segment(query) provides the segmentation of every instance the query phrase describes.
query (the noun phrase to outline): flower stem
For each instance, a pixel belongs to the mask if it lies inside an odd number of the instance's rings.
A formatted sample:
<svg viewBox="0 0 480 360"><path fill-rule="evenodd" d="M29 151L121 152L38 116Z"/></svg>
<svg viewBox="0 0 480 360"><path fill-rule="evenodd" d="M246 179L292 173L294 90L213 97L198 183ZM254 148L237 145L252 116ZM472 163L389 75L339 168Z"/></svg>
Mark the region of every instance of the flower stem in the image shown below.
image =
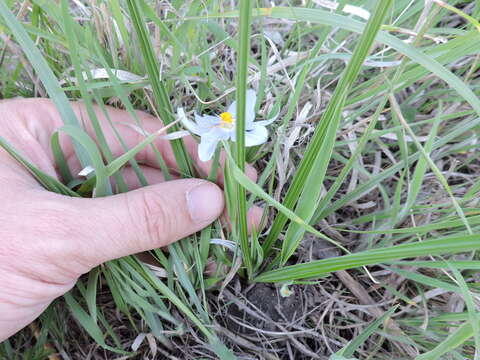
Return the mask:
<svg viewBox="0 0 480 360"><path fill-rule="evenodd" d="M246 103L248 57L250 49L251 11L252 11L251 0L241 0L240 5L239 30L240 35L239 42L239 50L237 58L237 91L236 95L237 105L236 133L235 160L237 166L243 171L245 170L245 125ZM246 267L248 276L251 277L253 270L252 262L249 244L247 220L247 211L245 189L238 183L236 183L236 200L235 223L240 240L240 245L242 250L244 263Z"/></svg>

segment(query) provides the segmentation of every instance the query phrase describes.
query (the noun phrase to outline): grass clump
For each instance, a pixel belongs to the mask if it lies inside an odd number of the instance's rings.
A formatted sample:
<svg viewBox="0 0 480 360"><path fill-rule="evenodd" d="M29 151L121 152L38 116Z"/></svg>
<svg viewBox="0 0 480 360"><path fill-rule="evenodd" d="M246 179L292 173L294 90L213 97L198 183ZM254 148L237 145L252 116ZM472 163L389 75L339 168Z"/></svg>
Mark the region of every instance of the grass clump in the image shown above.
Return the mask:
<svg viewBox="0 0 480 360"><path fill-rule="evenodd" d="M423 359L476 359L478 345L477 234L480 224L477 199L480 188L477 142L480 109L478 76L480 39L477 22L480 7L472 2L453 0L447 5L440 1L309 1L301 4L287 1L256 2L115 0L55 1L7 1L0 4L0 97L49 96L57 106L83 166L94 166L95 176L81 183L70 174L55 136L51 144L65 184L39 171L5 142L0 144L32 171L44 188L70 196L105 196L128 190L119 170L126 165L134 169L142 185L148 185L134 155L146 146L155 147L155 133L114 160L92 108L95 103L103 110L108 103L128 111L137 127L143 129L135 109L147 110L169 125L168 133L181 130L174 108L214 113L235 98L237 102L236 142L225 143L225 193L233 227L226 229L218 221L201 232L170 246L168 252L158 249L151 252L157 263L148 265L135 256L112 261L86 275L73 290L43 315L37 329L28 329L0 345L0 358L45 358L47 352L58 353L59 358L101 358L147 356L173 358L237 358ZM277 118L270 126L270 140L261 146L245 147L245 118L246 90L257 90L256 114L263 119ZM171 141L181 177L199 176L181 138ZM88 137L73 114L68 100L83 99L97 139ZM253 203L264 205L264 230L247 234L247 210ZM247 159L259 169L259 182L253 183L244 173ZM157 161L167 180L172 174L157 150ZM218 150L209 179L214 180L219 158ZM116 187L110 186L110 176L115 178Z"/></svg>

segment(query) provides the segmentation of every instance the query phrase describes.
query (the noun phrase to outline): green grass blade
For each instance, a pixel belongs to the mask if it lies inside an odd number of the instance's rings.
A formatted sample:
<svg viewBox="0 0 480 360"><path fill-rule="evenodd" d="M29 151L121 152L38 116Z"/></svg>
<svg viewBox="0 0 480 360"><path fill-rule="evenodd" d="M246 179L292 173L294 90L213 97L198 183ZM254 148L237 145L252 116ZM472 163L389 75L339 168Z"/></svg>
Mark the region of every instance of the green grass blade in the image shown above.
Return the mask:
<svg viewBox="0 0 480 360"><path fill-rule="evenodd" d="M411 182L409 186L408 196L405 204L401 212L400 218L406 216L414 204L421 189L421 186L423 182L424 176L427 170L427 161L425 156L422 156L417 163L412 178ZM429 135L428 139L425 144L424 149L427 156L430 157L430 154L433 148L434 141L437 135L438 129L441 123L440 116L437 116L436 120L435 120ZM440 109L439 114L443 113L442 112L442 106L440 103Z"/></svg>
<svg viewBox="0 0 480 360"><path fill-rule="evenodd" d="M61 88L57 79L40 52L35 45L30 37L20 23L12 13L3 0L0 4L0 15L4 20L21 46L25 54L37 72L38 75L51 99L55 104L59 112L64 123L68 125L79 126L76 116L65 94ZM75 151L83 167L90 165L90 160L87 154L76 141L74 144Z"/></svg>
<svg viewBox="0 0 480 360"><path fill-rule="evenodd" d="M402 112L394 96L392 94L389 98L393 109L402 124L410 135L421 154L437 177L440 182L447 192L451 199L453 205L459 216L464 223L467 230L470 234L473 234L472 230L466 217L461 207L455 197L449 184L447 180L442 173L442 172L431 159L430 157L418 140L415 134L412 130L403 116Z"/></svg>
<svg viewBox="0 0 480 360"><path fill-rule="evenodd" d="M304 154L284 200L286 206L291 209L297 202L296 214L308 223L314 214L316 206L321 192L323 180L328 166L335 142L337 132L345 102L352 84L356 79L375 39L385 16L393 1L378 1L373 15L370 19L339 82L323 116ZM304 230L296 224L291 224L288 228L284 241L282 243L281 262L282 266L295 251L303 236ZM267 245L272 243L278 236L286 220L285 216L279 215L275 220L266 242Z"/></svg>
<svg viewBox="0 0 480 360"><path fill-rule="evenodd" d="M356 189L337 200L329 206L318 210L315 215L313 222L314 222L331 214L338 209L356 199L376 186L382 181L402 170L404 166L406 166L418 160L422 155L418 152L409 156L409 163L407 164L401 161L384 170L379 174L371 178L362 184L358 185ZM480 120L477 118L469 119L467 118L459 123L456 127L452 129L441 138L437 139L434 144L433 149L437 149L451 141L462 134L469 131L480 124Z"/></svg>
<svg viewBox="0 0 480 360"><path fill-rule="evenodd" d="M448 83L451 88L456 90L473 108L480 116L480 100L470 88L459 78L443 66L431 56L427 55L420 50L389 34L384 31L380 31L376 40L395 49ZM314 23L319 23L330 26L336 27L357 33L363 33L365 24L349 17L318 9L294 7L285 7L277 6L272 8L259 8L254 11L254 16L261 16L298 21L308 21ZM239 13L231 11L218 15L224 17L236 17ZM478 32L471 34L478 38Z"/></svg>
<svg viewBox="0 0 480 360"><path fill-rule="evenodd" d="M237 58L237 89L236 96L237 104L235 124L236 128L236 137L234 157L236 165L241 171L245 171L245 129L247 80L248 72L248 61L250 49L250 36L252 5L250 0L241 0L240 5L239 30L240 35L239 44L239 50ZM235 211L232 218L237 228L237 233L240 238L240 245L243 255L243 261L247 270L248 277L252 277L253 267L253 263L248 236L247 213L247 206L245 190L241 185L236 183Z"/></svg>
<svg viewBox="0 0 480 360"><path fill-rule="evenodd" d="M130 35L127 28L120 4L119 0L109 0L110 7L112 10L112 15L115 20L120 32L120 36L123 42L123 45L127 52L127 55L124 60L128 63L130 61L129 57L132 55L132 51L133 47L131 46L130 39Z"/></svg>
<svg viewBox="0 0 480 360"><path fill-rule="evenodd" d="M389 317L395 312L399 305L393 307L387 311L380 317L374 321L367 327L363 330L361 334L354 339L343 348L335 354L342 356L346 358L353 356L353 355L357 348L361 346L382 324L382 323L386 322Z"/></svg>
<svg viewBox="0 0 480 360"><path fill-rule="evenodd" d="M196 313L200 315L200 316L204 322L210 322L209 317L200 300L196 293L191 281L187 274L185 270L186 263L181 260L175 245L168 248L174 265L174 270L178 280L181 285L187 292L189 296L189 300L192 302L196 309Z"/></svg>
<svg viewBox="0 0 480 360"><path fill-rule="evenodd" d="M109 67L108 64L102 55L100 47L96 45L95 49L103 66L104 66L110 79L117 97L120 99L126 110L134 120L137 126L143 130L143 126L138 115L133 106L126 92L113 72ZM170 180L171 176L163 158L153 143L152 145L153 151L154 151L160 168L166 181ZM144 186L148 185L147 181L137 161L134 158L130 158L130 165L134 170L140 183ZM103 111L109 121L111 127L120 143L126 152L129 150L119 131L116 129L115 125L110 118L107 111Z"/></svg>
<svg viewBox="0 0 480 360"><path fill-rule="evenodd" d="M75 318L95 341L99 345L106 349L116 353L126 355L130 353L111 347L107 345L105 341L103 333L99 326L95 323L91 317L84 311L80 305L73 297L70 293L64 294L64 298L72 313Z"/></svg>
<svg viewBox="0 0 480 360"><path fill-rule="evenodd" d="M88 275L88 279L87 286L85 293L85 297L87 304L88 309L92 319L96 324L97 320L97 308L96 304L97 292L97 286L99 279L100 273L100 269L97 267L91 271Z"/></svg>
<svg viewBox="0 0 480 360"><path fill-rule="evenodd" d="M59 133L55 132L51 138L51 146L53 154L61 176L64 183L69 184L73 179L73 178L67 163L63 152L60 146L59 139Z"/></svg>
<svg viewBox="0 0 480 360"><path fill-rule="evenodd" d="M145 273L152 283L154 283L157 288L160 292L192 321L204 335L208 338L211 343L219 343L215 335L208 329L188 306L166 285L153 274L147 270Z"/></svg>
<svg viewBox="0 0 480 360"><path fill-rule="evenodd" d="M320 260L301 264L293 265L263 273L253 280L257 282L275 282L318 278L334 271L354 268L362 266L383 263L387 263L391 261L396 260L420 256L437 255L457 253L472 251L480 248L480 243L478 240L478 235L466 235L462 236L453 236L413 243L397 245L390 247L370 250L348 255Z"/></svg>
<svg viewBox="0 0 480 360"><path fill-rule="evenodd" d="M437 278L433 278L413 271L409 271L401 269L391 267L390 270L395 273L418 284L422 284L431 287L431 288L444 289L448 291L460 293L461 291L458 286L451 283Z"/></svg>
<svg viewBox="0 0 480 360"><path fill-rule="evenodd" d="M105 156L107 161L111 161L113 157L104 134L102 130L93 107L92 95L87 91L81 64L85 62L78 48L78 40L74 30L76 25L69 13L70 7L69 3L65 0L62 0L61 6L62 18L69 49L71 62L72 62L75 74L80 90L81 96L91 124L95 134L96 141L99 145L103 155ZM111 195L112 191L110 182L107 182L106 186L105 195Z"/></svg>
<svg viewBox="0 0 480 360"><path fill-rule="evenodd" d="M79 128L74 126L66 125L58 130L64 132L70 136L83 146L85 150L89 155L92 160L92 166L95 170L96 181L95 184L95 194L93 195L100 197L108 195L109 181L108 174L101 155L97 147L96 143L92 140L88 134Z"/></svg>
<svg viewBox="0 0 480 360"><path fill-rule="evenodd" d="M449 269L449 265L461 270L467 269L478 270L480 269L480 261L476 260L448 260L448 262L444 260L440 260L436 261L428 260L430 261L393 261L392 264L397 265L411 266L418 267L426 268L443 269Z"/></svg>
<svg viewBox="0 0 480 360"><path fill-rule="evenodd" d="M131 0L127 0L128 9L135 32L137 36L143 59L151 84L158 112L162 121L167 125L175 120L173 111L166 88L161 78L160 69L156 56L153 50L153 46L151 42L150 35L145 24L143 14L137 1ZM171 143L180 173L185 176L193 175L194 173L190 158L186 150L182 139L172 140ZM173 126L172 131L179 130L178 126Z"/></svg>
<svg viewBox="0 0 480 360"><path fill-rule="evenodd" d="M151 144L157 137L168 130L168 128L172 127L172 123L171 125L164 127L156 132L149 135L137 145L130 149L122 155L117 158L107 165L107 172L108 176L111 176L119 170L123 166L128 162L134 159L135 155L141 151L146 147Z"/></svg>
<svg viewBox="0 0 480 360"><path fill-rule="evenodd" d="M457 270L454 266L450 266L450 270L451 270L461 290L462 296L466 304L467 310L469 317L468 321L472 328L476 351L480 350L480 325L478 319L479 314L476 307L471 291L468 286L464 278L458 269ZM478 355L474 356L478 358Z"/></svg>
<svg viewBox="0 0 480 360"><path fill-rule="evenodd" d="M2 137L0 135L0 146L12 156L16 160L24 166L35 178L44 188L50 191L69 196L78 197L79 195L73 191L56 179L45 173L40 170L29 162L17 151Z"/></svg>
<svg viewBox="0 0 480 360"><path fill-rule="evenodd" d="M416 357L415 360L436 360L441 359L443 355L453 350L458 347L464 343L473 336L473 329L470 323L468 322L462 325L452 333L444 340L438 344L435 348L427 352Z"/></svg>
<svg viewBox="0 0 480 360"><path fill-rule="evenodd" d="M348 253L349 251L339 243L331 239L315 229L298 216L292 211L266 193L260 186L255 183L238 168L233 161L233 157L226 147L226 153L231 165L230 174L239 183L246 189L256 196L266 201L270 205L276 208L281 213L285 215L290 220L304 227L306 231L308 231L338 247Z"/></svg>

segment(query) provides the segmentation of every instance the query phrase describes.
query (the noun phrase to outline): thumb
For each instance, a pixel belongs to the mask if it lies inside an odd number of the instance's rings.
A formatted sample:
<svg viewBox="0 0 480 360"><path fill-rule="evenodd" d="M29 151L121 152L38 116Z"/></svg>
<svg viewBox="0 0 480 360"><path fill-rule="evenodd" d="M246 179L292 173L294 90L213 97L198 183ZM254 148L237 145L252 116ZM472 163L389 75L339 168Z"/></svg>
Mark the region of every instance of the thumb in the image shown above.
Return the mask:
<svg viewBox="0 0 480 360"><path fill-rule="evenodd" d="M71 198L72 204L80 213L80 221L91 235L79 240L84 261L94 266L106 261L128 255L156 248L162 247L196 232L205 227L219 217L224 207L223 193L219 187L212 183L197 179L183 179L156 184L125 193L102 198L90 199Z"/></svg>

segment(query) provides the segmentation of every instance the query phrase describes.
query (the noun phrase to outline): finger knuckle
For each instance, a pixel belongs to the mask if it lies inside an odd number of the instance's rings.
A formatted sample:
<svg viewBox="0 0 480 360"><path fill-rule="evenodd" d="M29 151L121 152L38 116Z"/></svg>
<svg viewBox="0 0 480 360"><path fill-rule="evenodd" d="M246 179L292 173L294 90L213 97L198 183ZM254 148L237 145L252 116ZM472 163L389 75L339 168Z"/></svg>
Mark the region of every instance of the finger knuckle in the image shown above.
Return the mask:
<svg viewBox="0 0 480 360"><path fill-rule="evenodd" d="M142 228L140 233L144 235L145 239L150 244L163 245L173 233L177 223L176 218L168 209L167 202L164 195L160 193L141 192L139 196L135 198L136 204L130 204L129 207L131 213L132 221Z"/></svg>

